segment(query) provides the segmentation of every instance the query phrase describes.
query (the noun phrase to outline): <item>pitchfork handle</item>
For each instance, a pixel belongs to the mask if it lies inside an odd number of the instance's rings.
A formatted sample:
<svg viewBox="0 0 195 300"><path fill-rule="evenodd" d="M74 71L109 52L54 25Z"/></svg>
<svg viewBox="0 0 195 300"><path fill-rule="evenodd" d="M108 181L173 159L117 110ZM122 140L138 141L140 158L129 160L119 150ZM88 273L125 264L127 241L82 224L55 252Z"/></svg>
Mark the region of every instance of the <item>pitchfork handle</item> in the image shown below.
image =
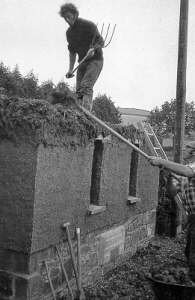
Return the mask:
<svg viewBox="0 0 195 300"><path fill-rule="evenodd" d="M101 120L94 115L86 109L78 104L77 102L76 104L79 108L81 110L89 116L97 123L106 129L119 139L132 148L147 159L149 159L149 156L144 152L133 144L118 133L106 124Z"/></svg>

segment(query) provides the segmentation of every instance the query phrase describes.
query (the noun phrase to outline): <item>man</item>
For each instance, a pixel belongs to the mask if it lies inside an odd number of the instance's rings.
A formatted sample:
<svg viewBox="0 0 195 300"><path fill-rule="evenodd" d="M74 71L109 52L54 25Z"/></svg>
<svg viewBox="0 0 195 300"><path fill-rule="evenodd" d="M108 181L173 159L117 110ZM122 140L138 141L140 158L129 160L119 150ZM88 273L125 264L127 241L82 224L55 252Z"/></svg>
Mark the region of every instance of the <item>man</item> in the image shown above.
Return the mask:
<svg viewBox="0 0 195 300"><path fill-rule="evenodd" d="M180 191L181 195L181 199L184 207L188 215L188 226L187 239L185 253L188 262L189 268L189 275L194 282L195 280L195 141L188 143L185 147L184 155L184 159L189 163L184 165L167 160L162 159L157 157L150 157L149 159L150 163L154 166L164 167L166 169L171 171L180 176L178 178L178 182L174 179L169 187L169 191L173 196Z"/></svg>
<svg viewBox="0 0 195 300"><path fill-rule="evenodd" d="M87 58L79 67L77 71L76 82L76 91L80 104L84 106L87 109L91 111L92 107L93 87L98 78L103 66L103 53L102 49L104 42L98 30L96 25L90 21L79 18L79 14L78 9L72 3L68 3L61 6L59 14L69 25L66 35L68 44L69 54L69 69L66 75L67 79L73 77L73 71L76 59L76 55L78 55L78 64L86 55Z"/></svg>

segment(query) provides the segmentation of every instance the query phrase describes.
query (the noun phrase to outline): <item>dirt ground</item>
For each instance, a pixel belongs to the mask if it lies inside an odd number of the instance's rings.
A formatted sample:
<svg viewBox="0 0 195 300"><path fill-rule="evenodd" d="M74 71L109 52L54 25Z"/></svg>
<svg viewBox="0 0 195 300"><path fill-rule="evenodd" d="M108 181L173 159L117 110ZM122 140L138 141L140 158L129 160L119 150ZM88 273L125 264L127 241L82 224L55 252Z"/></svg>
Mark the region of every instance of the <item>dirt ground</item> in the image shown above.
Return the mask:
<svg viewBox="0 0 195 300"><path fill-rule="evenodd" d="M88 287L85 291L87 300L110 299L114 300L118 299L129 300L136 300L155 299L150 285L146 277L149 273L150 268L161 265L165 263L168 264L176 263L186 266L184 253L185 241L185 234L183 233L176 238L160 237L154 237L146 248L138 250L136 254L132 257L127 258L124 263L114 269L105 275L103 279L94 286Z"/></svg>

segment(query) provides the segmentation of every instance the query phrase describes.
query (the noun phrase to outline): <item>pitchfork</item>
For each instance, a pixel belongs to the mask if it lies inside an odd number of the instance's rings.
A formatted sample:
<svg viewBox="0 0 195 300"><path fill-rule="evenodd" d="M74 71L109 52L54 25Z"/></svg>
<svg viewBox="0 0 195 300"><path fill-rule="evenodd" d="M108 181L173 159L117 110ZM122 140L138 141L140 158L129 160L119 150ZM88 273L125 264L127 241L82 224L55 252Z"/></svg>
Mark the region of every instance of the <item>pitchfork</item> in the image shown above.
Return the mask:
<svg viewBox="0 0 195 300"><path fill-rule="evenodd" d="M104 39L103 37L104 42L104 46L103 44L102 48L106 48L111 42L113 38L114 33L116 28L116 23L114 26L111 34L109 40L108 37L110 28L110 24L109 22L106 32ZM73 68L72 75L67 78L71 78L73 77L75 72L80 66L88 57L88 54L86 54L86 55L74 69ZM90 47L90 48L94 48L94 50L97 46L97 44L94 44L96 36L96 33L95 33L92 40ZM100 32L101 37L103 35L104 27L104 23L103 23L101 29L101 34ZM96 26L98 27L98 23Z"/></svg>
<svg viewBox="0 0 195 300"><path fill-rule="evenodd" d="M115 31L116 25L116 23L114 26L111 34L109 39L108 40L108 36L110 28L110 24L109 22L106 32L105 37L103 39L104 41L104 46L101 48L106 48L111 42ZM96 39L96 34L95 34L92 40L91 47L91 48L95 48L96 46L95 44L94 46L95 37ZM104 23L103 22L101 29L101 33L99 34L103 37L104 25ZM98 23L96 26L98 27Z"/></svg>

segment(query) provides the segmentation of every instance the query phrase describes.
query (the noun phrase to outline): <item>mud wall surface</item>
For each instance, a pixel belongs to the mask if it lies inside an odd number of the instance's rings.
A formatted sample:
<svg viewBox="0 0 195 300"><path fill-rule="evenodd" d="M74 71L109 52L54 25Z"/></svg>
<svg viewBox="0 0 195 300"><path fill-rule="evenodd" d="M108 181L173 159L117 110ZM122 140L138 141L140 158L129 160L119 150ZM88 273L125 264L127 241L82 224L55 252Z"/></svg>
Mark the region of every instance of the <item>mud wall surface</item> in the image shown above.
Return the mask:
<svg viewBox="0 0 195 300"><path fill-rule="evenodd" d="M105 142L104 149L103 163L102 170L101 183L100 202L102 205L106 205L107 209L105 213L104 219L100 220L102 223L102 228L111 226L115 224L125 223L124 222L131 214L131 210L127 203L128 194L129 174L131 157L132 149L114 139L112 142L106 143ZM97 228L99 223L97 219Z"/></svg>
<svg viewBox="0 0 195 300"><path fill-rule="evenodd" d="M18 145L16 145L8 141L0 142L0 217L1 222L0 233L1 248L25 252L30 252L31 246L32 229L33 221L34 197L34 189L36 169L37 159L37 152L35 147L25 143Z"/></svg>
<svg viewBox="0 0 195 300"><path fill-rule="evenodd" d="M105 144L104 156L103 160L100 198L99 205L106 205L106 210L100 214L91 216L89 215L87 210L90 204L90 190L93 152L94 148L93 143L86 148L80 148L70 151L65 151L64 148L44 148L40 146L38 152L35 192L34 220L32 252L39 250L59 241L62 236L61 226L63 222L70 222L72 227L80 227L84 235L95 231L100 232L102 229L109 228L112 224L121 223L129 217L131 209L127 207L129 172L131 153L126 146L115 143Z"/></svg>
<svg viewBox="0 0 195 300"><path fill-rule="evenodd" d="M122 224L132 216L141 211L144 212L152 209L156 207L157 196L158 176L155 175L155 169L149 166L145 159L140 158L137 177L138 186L137 189L137 196L141 198L141 202L133 206L127 206L129 178L131 157L131 149L125 145L115 141L104 144L103 161L101 170L101 174L99 205L106 206L106 210L100 214L89 216L87 210L90 204L90 190L92 167L93 148L93 143L84 148L80 147L68 151L61 147L46 147L40 146L38 150L37 163L37 168L35 184L34 221L32 244L32 252L48 247L50 244L57 243L62 236L61 224L68 222L74 227L80 227L84 235L97 231L97 233L116 224Z"/></svg>
<svg viewBox="0 0 195 300"><path fill-rule="evenodd" d="M47 247L51 244L56 243L62 238L61 224L68 222L72 225L77 226L82 226L85 222L85 218L90 200L89 200L91 176L91 169L93 150L93 146L89 144L86 148L79 147L76 149L67 149L60 147L46 147L40 146L38 150L37 163L37 170L35 184L34 222L32 245L32 252Z"/></svg>
<svg viewBox="0 0 195 300"><path fill-rule="evenodd" d="M142 211L148 211L154 208L156 208L158 200L158 190L159 176L159 172L158 168L152 167L148 161L143 157L139 155L138 171L137 182L137 196L141 198L141 207ZM141 149L149 155L149 151L147 147L145 146Z"/></svg>

